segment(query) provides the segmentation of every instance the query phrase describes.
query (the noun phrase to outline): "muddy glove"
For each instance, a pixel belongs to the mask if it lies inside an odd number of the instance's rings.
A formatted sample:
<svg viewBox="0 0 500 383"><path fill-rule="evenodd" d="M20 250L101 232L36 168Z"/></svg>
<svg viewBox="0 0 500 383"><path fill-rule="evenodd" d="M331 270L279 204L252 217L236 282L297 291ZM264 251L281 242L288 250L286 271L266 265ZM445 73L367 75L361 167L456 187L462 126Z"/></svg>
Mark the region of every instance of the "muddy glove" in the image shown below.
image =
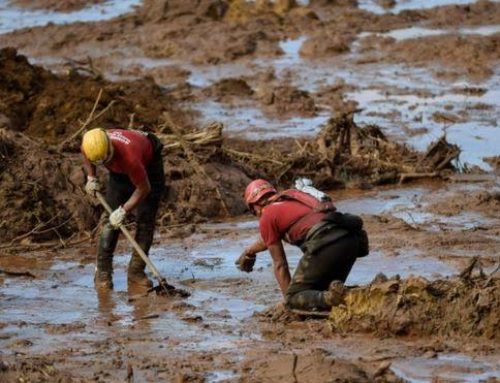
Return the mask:
<svg viewBox="0 0 500 383"><path fill-rule="evenodd" d="M254 254L248 254L245 250L235 262L236 265L239 270L249 273L249 272L253 271L253 267L256 261L256 255Z"/></svg>
<svg viewBox="0 0 500 383"><path fill-rule="evenodd" d="M122 224L125 219L127 213L125 209L121 206L120 206L110 214L109 219L110 224L116 228L119 228Z"/></svg>
<svg viewBox="0 0 500 383"><path fill-rule="evenodd" d="M96 196L96 192L102 191L101 190L101 186L97 178L92 176L88 176L87 178L87 182L85 186L85 190L87 194L95 198Z"/></svg>

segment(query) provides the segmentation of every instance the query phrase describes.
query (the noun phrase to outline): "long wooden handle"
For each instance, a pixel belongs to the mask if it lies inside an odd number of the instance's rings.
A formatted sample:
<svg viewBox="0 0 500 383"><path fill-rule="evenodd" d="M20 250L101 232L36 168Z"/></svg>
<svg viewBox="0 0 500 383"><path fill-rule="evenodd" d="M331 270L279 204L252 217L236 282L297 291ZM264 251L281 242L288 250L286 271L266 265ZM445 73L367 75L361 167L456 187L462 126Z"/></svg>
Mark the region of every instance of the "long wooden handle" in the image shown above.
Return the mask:
<svg viewBox="0 0 500 383"><path fill-rule="evenodd" d="M139 245L132 236L128 230L124 225L120 225L120 229L146 264L155 277L161 283L165 283L167 279L163 278L157 269ZM97 199L98 199L108 213L110 214L113 212L111 208L106 201L104 197L100 192L96 192Z"/></svg>

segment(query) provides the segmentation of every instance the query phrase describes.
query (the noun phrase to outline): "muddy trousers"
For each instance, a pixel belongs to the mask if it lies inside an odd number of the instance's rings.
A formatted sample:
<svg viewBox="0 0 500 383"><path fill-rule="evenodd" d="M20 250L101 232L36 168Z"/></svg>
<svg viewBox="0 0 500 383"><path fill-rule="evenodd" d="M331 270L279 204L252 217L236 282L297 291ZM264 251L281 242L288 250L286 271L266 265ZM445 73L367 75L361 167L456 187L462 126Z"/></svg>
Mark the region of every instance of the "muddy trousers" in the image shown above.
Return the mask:
<svg viewBox="0 0 500 383"><path fill-rule="evenodd" d="M356 235L349 234L324 247L313 254L307 252L303 255L298 264L288 289L286 296L287 307L295 309L308 310L318 309L319 310L326 310L331 307L325 302L325 293L332 281L337 280L344 283L355 262L358 252L358 239Z"/></svg>
<svg viewBox="0 0 500 383"><path fill-rule="evenodd" d="M138 206L135 212L136 228L135 239L144 252L148 254L154 236L156 214L158 209L159 204L165 188L165 179L162 160L160 151L155 155L151 164L147 169L148 176L151 186L151 191L148 195ZM97 254L97 271L112 274L112 266L113 254L119 238L120 230L114 228L107 222L104 226L100 236ZM127 201L135 190L134 186L126 175L110 173L106 190L106 199L111 208L114 210ZM134 249L129 265L129 273L137 274L143 273L146 264Z"/></svg>

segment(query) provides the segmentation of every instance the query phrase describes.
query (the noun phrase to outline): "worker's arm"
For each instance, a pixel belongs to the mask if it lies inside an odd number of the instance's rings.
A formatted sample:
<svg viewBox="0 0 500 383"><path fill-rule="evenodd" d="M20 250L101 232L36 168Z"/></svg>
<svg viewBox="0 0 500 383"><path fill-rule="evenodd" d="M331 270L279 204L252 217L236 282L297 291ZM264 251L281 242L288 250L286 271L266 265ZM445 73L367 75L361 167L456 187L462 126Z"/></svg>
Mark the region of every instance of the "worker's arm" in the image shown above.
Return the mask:
<svg viewBox="0 0 500 383"><path fill-rule="evenodd" d="M137 185L135 190L127 202L124 203L122 207L127 213L136 208L139 203L149 194L151 190L151 186L148 177L145 177L143 181Z"/></svg>
<svg viewBox="0 0 500 383"><path fill-rule="evenodd" d="M274 267L274 273L279 285L283 295L285 296L289 286L291 279L285 252L281 241L279 241L274 244L270 245L268 248L272 258Z"/></svg>
<svg viewBox="0 0 500 383"><path fill-rule="evenodd" d="M256 241L249 246L244 249L244 254L249 255L247 256L252 256L267 249L267 246L266 246L261 238L258 238Z"/></svg>

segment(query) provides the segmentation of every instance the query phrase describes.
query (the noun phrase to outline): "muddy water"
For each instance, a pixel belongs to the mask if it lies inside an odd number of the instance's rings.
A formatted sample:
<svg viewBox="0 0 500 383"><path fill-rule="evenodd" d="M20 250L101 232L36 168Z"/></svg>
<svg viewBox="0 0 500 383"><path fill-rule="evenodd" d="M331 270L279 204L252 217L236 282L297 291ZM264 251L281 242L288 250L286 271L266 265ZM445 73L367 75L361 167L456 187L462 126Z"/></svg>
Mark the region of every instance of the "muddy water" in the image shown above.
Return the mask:
<svg viewBox="0 0 500 383"><path fill-rule="evenodd" d="M271 59L257 59L247 63L243 62L219 65L193 65L174 60L143 58L137 57L121 60L119 66L115 68L113 78L124 78L118 74L132 64L141 72L162 68L179 67L189 71L188 82L193 86L203 88L225 78L236 78L270 70L274 71L278 82L291 78L291 85L313 93L339 83L353 85L355 89L346 93L346 98L357 102L361 112L354 116L357 124L376 124L382 127L387 134L420 150L424 150L431 142L446 133L450 142L458 144L462 148L461 162L491 170L482 158L497 155L500 143L497 122L500 118L500 70L488 80L479 84L464 80L452 82L436 79L430 69L391 64L370 63L353 68L350 62L356 59L357 53L342 57L326 60L307 60L300 57L299 50L306 38L302 36L295 39L281 41L280 46L284 55ZM326 105L317 105L316 115L312 117L288 117L283 119L265 114L259 105L250 99L224 103L208 100L186 105L199 111L202 124L216 120L224 123L226 134L243 138L256 139L311 135L317 133L335 110ZM420 28L392 31L397 38L418 38ZM498 31L498 27L463 29L462 33L494 33ZM249 84L257 91L260 84L249 79ZM467 90L477 88L480 92L472 93ZM359 40L365 38L367 34L361 34ZM440 113L445 116L439 121Z"/></svg>
<svg viewBox="0 0 500 383"><path fill-rule="evenodd" d="M462 354L449 354L439 356L435 358L417 358L401 361L395 361L392 368L398 375L412 383L422 383L432 381L434 377L438 375L441 379L451 381L476 382L484 381L493 376L497 377L500 376L500 366L493 360L479 361Z"/></svg>
<svg viewBox="0 0 500 383"><path fill-rule="evenodd" d="M66 24L78 22L92 22L111 19L121 15L132 11L134 7L140 4L141 0L113 0L87 7L81 10L70 12L61 12L38 10L31 10L15 7L9 4L10 0L0 0L0 34L9 32L24 28L28 28L46 25L50 23L59 24Z"/></svg>
<svg viewBox="0 0 500 383"><path fill-rule="evenodd" d="M374 0L358 0L359 8L378 14L388 13L389 12L394 13L398 13L404 10L412 10L432 8L434 7L454 4L461 5L470 4L476 2L473 0L428 0L424 1L418 0L401 0L395 1L395 5L392 7L382 7L378 1Z"/></svg>
<svg viewBox="0 0 500 383"><path fill-rule="evenodd" d="M259 256L253 273L245 274L238 271L233 264L243 247L251 243L258 233L255 219L200 225L194 234L181 240L159 239L151 252L152 261L170 281L191 291L192 296L183 301L154 297L139 297L128 291L125 277L129 253L123 242L115 258L114 291L109 293L95 293L92 276L94 268L90 249L84 249L79 256L72 251L48 258L42 253L16 258L16 270L30 270L37 278L6 277L0 287L0 356L28 353L43 355L63 355L67 364L94 358L104 346L109 350L119 349L142 358L175 355L215 353L213 365L204 375L207 382L238 381L238 361L250 350L269 350L280 346L279 340L265 337L252 314L280 301L281 297L273 276L270 258L266 253ZM395 358L392 369L398 375L413 382L427 381L436 376L453 381L475 381L497 375L500 368L498 361L491 358L458 354L439 353L437 358L402 356L394 351L406 345L394 341L392 345L379 346ZM442 218L429 212L420 216L438 188L434 185L423 185L418 187L351 193L345 192L332 194L340 210L371 215L386 215L424 222L437 222ZM358 260L349 276L348 284L366 284L380 271L388 275L420 275L430 279L456 274L457 270L452 263L423 254L419 249L408 248L396 257L385 253L384 248L375 247L369 257ZM365 340L354 338L310 341L307 349L320 347L339 357L360 358L373 358L365 346L360 346ZM136 367L135 376L136 381L154 381L154 369ZM286 249L292 269L296 266L301 252L287 245ZM447 223L457 229L468 227L468 217ZM8 269L13 266L11 258L0 258L0 269ZM480 186L458 185L471 191Z"/></svg>
<svg viewBox="0 0 500 383"><path fill-rule="evenodd" d="M36 279L0 276L0 357L28 354L60 356L59 366L77 366L77 370L89 369L88 378L98 367L99 361L113 358L118 351L128 356L135 365L134 382L167 380L159 368L138 364L142 358L204 362L204 358L212 358L203 375L207 382L239 381L238 364L250 349L264 354L284 349L279 337L269 338L252 314L280 301L281 297L273 277L270 258L267 254L259 256L254 274L242 274L235 269L234 262L240 252L258 234L255 220L202 225L193 235L181 240L159 239L151 253L153 261L170 281L192 291L192 296L184 301L166 301L157 297L140 298L128 292L125 275L129 256L125 243L115 258L114 292L98 295L93 286L92 249L58 254L31 254L16 259L0 257L0 269L32 270ZM327 60L306 60L300 57L300 49L307 36L280 42L283 56L221 65L196 65L170 60L143 58L135 51L111 69L109 75L120 77L120 70L135 65L142 74L154 69L178 66L189 71L188 82L195 87L204 88L223 78L249 76L272 69L281 83L291 79L293 85L313 93L341 82L355 87L346 97L358 102L363 111L356 116L357 124L378 123L389 135L423 150L429 142L446 132L450 141L458 143L463 149L462 160L489 169L482 160L483 156L498 155L499 139L497 123L500 112L500 71L485 82L458 81L450 82L436 79L430 69L374 63L353 67L351 62L360 57L355 45L351 54ZM404 341L350 337L308 341L306 346L299 341L288 347L298 352L321 347L336 356L357 360L362 357L388 357L396 374L413 382L429 381L437 377L449 381L477 381L500 375L499 355L482 356L462 350L444 351L430 357L421 356ZM401 219L411 226L424 226L427 232L478 230L483 226L499 226L498 219L475 211L465 210L451 216L434 213L431 205L451 192L472 193L478 190L498 190L498 183L493 189L490 184L440 186L433 185L333 195L341 210L375 216L386 215ZM225 123L227 134L241 137L264 138L315 134L334 110L320 104L316 116L281 119L265 115L253 100L225 103L206 100L194 105L205 121L216 119ZM389 275L421 275L429 279L457 274L457 263L449 256L435 257L426 249L416 246L401 247L396 254L376 242L371 255L357 262L348 280L349 284L367 284L379 271ZM63 14L14 10L0 2L0 32L49 22L68 23L75 13ZM397 39L420 38L444 33L483 34L499 33L497 25L450 31L418 28L390 31L385 35ZM360 1L360 6L373 12L398 12L406 8L442 5L452 2L443 1L399 1L395 7L383 10L373 1ZM89 21L130 11L136 2L105 2L108 8L102 13L94 8L81 11L80 20L90 11ZM453 122L435 122L433 113L446 111L451 114L468 116ZM294 248L286 247L292 269L297 263L301 253ZM43 65L56 66L62 62L59 57L37 58ZM124 381L124 374L108 366L115 381ZM291 328L287 331L302 338L311 336L311 331L300 332ZM454 252L461 257L471 256L465 248ZM254 89L260 84L252 79L248 81ZM377 348L372 355L368 350L374 343ZM467 92L468 88L484 91ZM368 36L360 34L359 41Z"/></svg>

